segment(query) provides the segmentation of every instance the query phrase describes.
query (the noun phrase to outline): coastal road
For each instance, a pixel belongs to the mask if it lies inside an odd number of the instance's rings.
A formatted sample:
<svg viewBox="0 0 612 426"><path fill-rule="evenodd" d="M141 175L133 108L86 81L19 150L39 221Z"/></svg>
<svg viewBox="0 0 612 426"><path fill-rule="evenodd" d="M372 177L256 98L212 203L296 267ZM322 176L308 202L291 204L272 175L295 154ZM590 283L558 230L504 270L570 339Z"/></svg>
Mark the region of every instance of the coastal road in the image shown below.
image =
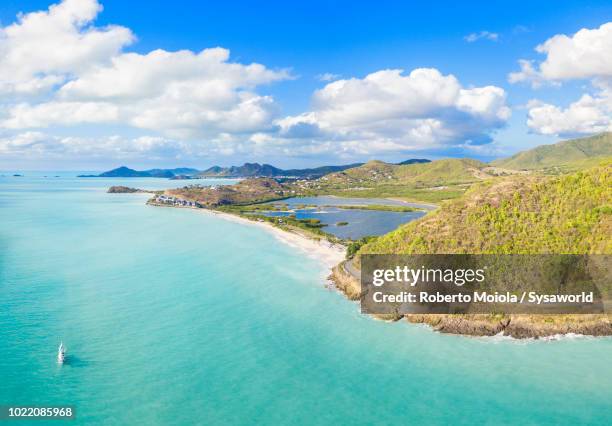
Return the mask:
<svg viewBox="0 0 612 426"><path fill-rule="evenodd" d="M343 263L343 267L345 271L358 281L360 281L361 277L361 275L360 270L356 268L354 264L352 259Z"/></svg>

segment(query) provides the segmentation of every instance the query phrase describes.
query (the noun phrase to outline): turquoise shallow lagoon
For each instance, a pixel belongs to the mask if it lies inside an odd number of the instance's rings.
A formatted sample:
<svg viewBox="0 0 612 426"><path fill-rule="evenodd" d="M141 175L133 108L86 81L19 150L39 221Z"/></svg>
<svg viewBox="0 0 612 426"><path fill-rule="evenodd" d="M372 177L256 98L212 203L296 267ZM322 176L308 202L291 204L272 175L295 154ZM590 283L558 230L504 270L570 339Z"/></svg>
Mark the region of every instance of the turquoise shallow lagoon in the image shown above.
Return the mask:
<svg viewBox="0 0 612 426"><path fill-rule="evenodd" d="M76 405L78 424L391 424L612 424L612 339L572 338L541 342L440 335L423 327L401 323L389 324L361 316L358 306L323 286L326 272L318 262L283 244L267 231L191 210L149 207L143 194L105 194L106 187L113 184L155 188L185 183L152 179L76 179L74 173L51 179L40 176L0 177L0 404ZM54 359L61 338L69 349L69 363L59 367Z"/></svg>

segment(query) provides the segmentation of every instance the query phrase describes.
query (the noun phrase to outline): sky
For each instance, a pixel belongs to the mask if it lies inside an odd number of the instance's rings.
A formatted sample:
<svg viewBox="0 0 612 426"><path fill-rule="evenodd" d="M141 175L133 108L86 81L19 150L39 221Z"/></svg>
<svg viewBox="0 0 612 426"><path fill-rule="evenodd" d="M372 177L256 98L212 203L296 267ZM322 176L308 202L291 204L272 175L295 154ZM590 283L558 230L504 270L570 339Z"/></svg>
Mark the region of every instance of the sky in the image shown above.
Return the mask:
<svg viewBox="0 0 612 426"><path fill-rule="evenodd" d="M0 6L0 170L103 170L122 165L138 168L189 166L200 168L256 161L283 167L307 167L378 159L395 162L411 158L473 157L488 160L559 140L612 130L612 5L609 1L357 2L352 1L262 2L71 0L58 1L3 0Z"/></svg>

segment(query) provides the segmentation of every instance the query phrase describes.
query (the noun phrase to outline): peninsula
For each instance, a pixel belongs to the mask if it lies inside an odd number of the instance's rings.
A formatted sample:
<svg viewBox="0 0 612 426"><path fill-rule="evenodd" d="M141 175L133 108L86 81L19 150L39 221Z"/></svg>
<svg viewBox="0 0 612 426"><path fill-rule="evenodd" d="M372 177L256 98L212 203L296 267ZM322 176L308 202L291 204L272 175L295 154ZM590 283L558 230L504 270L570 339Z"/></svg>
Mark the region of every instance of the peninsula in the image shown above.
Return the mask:
<svg viewBox="0 0 612 426"><path fill-rule="evenodd" d="M346 247L346 259L333 268L331 280L351 300L360 298L359 268L361 255L368 253L393 254L444 253L497 253L536 254L545 253L612 254L612 134L606 133L591 137L567 141L518 154L489 164L470 159L452 159L394 164L374 161L326 174L317 178L283 178L261 177L245 179L234 185L209 186L195 185L157 192L148 204L209 209L222 214L230 214L257 223L264 223L305 237ZM265 215L261 213L278 209L274 202L290 198L323 195L368 198L391 198L437 204L438 208L388 234L353 240L336 238L315 220L298 219L294 214L284 217ZM500 333L518 338L539 337L570 333L594 335L612 335L612 315L426 315L405 315L407 321L428 324L440 332L474 335L494 335ZM362 208L373 211L404 209L374 205ZM612 296L612 289L606 288L607 296ZM359 208L355 206L341 206L348 209ZM337 226L347 225L339 221Z"/></svg>

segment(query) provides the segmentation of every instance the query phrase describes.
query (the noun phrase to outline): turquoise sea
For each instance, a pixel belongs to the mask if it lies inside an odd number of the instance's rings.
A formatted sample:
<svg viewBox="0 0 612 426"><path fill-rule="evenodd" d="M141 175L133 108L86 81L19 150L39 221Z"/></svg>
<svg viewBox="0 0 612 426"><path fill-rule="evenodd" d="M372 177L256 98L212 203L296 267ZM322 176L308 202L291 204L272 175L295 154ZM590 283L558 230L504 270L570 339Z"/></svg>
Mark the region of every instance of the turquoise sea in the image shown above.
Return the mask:
<svg viewBox="0 0 612 426"><path fill-rule="evenodd" d="M147 425L232 424L568 424L612 424L612 339L571 338L549 341L517 341L500 338L470 338L437 334L424 327L401 323L389 324L360 315L358 306L323 286L326 272L320 264L281 242L265 230L191 210L145 206L146 194L105 194L107 186L114 184L153 188L185 183L152 179L78 179L66 172L55 178L25 172L25 177L0 176L0 404L71 405L78 407L76 424ZM61 338L68 348L69 362L59 367L54 357Z"/></svg>

